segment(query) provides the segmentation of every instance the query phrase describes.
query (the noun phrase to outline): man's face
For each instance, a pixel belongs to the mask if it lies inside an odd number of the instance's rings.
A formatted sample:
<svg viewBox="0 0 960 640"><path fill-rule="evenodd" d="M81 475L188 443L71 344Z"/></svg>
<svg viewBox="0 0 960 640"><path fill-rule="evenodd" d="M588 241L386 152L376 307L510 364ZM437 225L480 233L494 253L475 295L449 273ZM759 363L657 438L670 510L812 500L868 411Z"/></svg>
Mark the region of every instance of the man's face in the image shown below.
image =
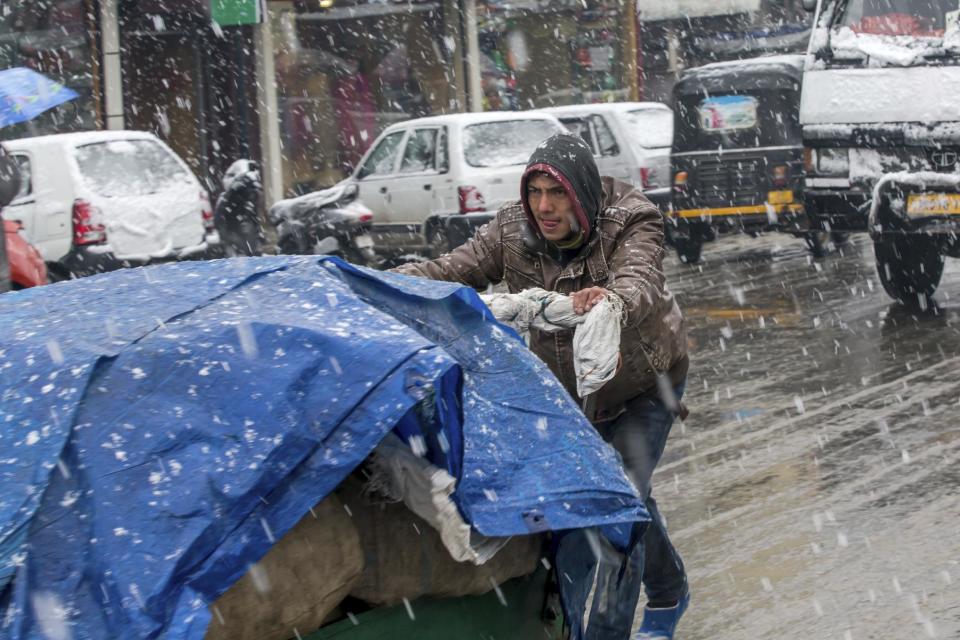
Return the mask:
<svg viewBox="0 0 960 640"><path fill-rule="evenodd" d="M550 241L562 241L572 234L571 222L574 216L574 209L573 204L566 191L560 183L545 174L537 173L527 183L527 189L526 198L543 237Z"/></svg>

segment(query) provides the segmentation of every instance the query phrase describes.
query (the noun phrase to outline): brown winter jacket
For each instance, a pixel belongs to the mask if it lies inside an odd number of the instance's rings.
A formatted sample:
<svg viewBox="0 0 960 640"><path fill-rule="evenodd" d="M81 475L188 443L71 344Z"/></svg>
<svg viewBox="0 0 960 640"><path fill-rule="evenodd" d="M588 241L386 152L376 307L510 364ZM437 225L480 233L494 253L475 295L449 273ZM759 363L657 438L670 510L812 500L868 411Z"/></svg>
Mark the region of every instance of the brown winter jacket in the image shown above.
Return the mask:
<svg viewBox="0 0 960 640"><path fill-rule="evenodd" d="M395 270L401 273L463 283L479 289L504 281L512 293L535 287L569 294L591 286L603 287L617 294L625 303L620 349L624 364L616 376L595 394L596 398L588 404L587 417L597 423L619 416L625 402L656 387L657 371L666 374L674 386L686 378L688 366L684 317L666 285L662 264L663 254L663 218L657 208L638 190L628 184L605 176L602 180L603 198L595 229L586 247L564 268L547 254L543 242L531 232L520 201L505 206L465 244L432 261L403 265ZM549 334L531 330L531 349L546 363L573 397L577 397L573 363L572 330Z"/></svg>

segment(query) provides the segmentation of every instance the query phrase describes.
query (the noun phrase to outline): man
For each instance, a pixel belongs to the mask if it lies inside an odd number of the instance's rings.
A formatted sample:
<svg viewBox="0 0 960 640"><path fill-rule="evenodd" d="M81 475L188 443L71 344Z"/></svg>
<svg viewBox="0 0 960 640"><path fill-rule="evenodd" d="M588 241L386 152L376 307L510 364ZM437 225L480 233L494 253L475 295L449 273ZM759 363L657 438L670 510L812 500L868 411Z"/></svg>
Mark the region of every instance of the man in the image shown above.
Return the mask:
<svg viewBox="0 0 960 640"><path fill-rule="evenodd" d="M601 434L620 452L627 470L653 518L621 573L621 563L601 562L586 638L619 640L629 638L643 575L648 601L638 638L670 639L690 597L683 565L669 539L651 492L651 475L662 453L683 391L688 367L684 319L666 285L663 270L663 217L638 189L608 177L601 178L590 150L578 136L560 133L543 142L532 155L521 180L521 200L504 207L465 244L433 261L400 266L396 271L483 288L492 283L505 282L511 293L534 287L570 294L577 314L587 313L604 296L618 296L624 304L620 350L622 365L616 376L584 404L586 414ZM531 331L530 346L576 398L576 380L573 367L572 331L549 334ZM589 571L577 571L582 585L592 583L592 571L598 561L584 544L575 544L571 566L589 560Z"/></svg>

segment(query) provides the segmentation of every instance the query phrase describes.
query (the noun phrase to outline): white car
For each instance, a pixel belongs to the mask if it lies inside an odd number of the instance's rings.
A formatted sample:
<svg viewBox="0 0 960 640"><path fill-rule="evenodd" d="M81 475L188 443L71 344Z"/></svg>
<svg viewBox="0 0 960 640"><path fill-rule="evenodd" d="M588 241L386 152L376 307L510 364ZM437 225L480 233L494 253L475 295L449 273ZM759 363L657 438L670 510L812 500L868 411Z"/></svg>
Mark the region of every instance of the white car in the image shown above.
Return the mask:
<svg viewBox="0 0 960 640"><path fill-rule="evenodd" d="M667 105L655 102L623 102L574 105L540 109L557 117L567 128L583 137L593 149L601 175L610 176L633 184L643 189L647 196L661 205L669 202L671 182L670 169L670 151L673 133L673 112Z"/></svg>
<svg viewBox="0 0 960 640"><path fill-rule="evenodd" d="M519 184L524 167L537 145L550 136L566 130L553 115L534 112L484 112L443 115L410 120L390 126L375 140L348 181L357 185L359 201L374 213L373 232L379 249L400 249L410 251L442 252L461 242L470 229L488 220L502 204L519 199Z"/></svg>
<svg viewBox="0 0 960 640"><path fill-rule="evenodd" d="M54 135L8 141L3 144L19 163L23 179L20 194L5 210L5 217L22 221L24 232L48 265L53 280L161 261L220 256L219 239L213 228L213 215L208 194L183 160L152 133L128 131L97 131Z"/></svg>

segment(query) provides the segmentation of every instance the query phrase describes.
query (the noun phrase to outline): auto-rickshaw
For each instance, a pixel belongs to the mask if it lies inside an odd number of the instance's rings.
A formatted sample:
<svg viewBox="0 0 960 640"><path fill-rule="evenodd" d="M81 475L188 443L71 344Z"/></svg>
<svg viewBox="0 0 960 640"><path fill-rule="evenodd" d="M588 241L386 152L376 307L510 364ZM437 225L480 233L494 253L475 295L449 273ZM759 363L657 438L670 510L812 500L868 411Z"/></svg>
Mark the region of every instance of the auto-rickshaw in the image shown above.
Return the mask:
<svg viewBox="0 0 960 640"><path fill-rule="evenodd" d="M803 55L781 55L711 64L684 71L673 90L674 133L671 157L672 173L672 205L668 215L668 233L682 260L692 264L699 260L703 242L714 239L718 230L742 230L752 235L773 229L804 237L815 254L824 252L826 235L807 232L802 201L803 149L799 119L799 104L803 67Z"/></svg>

